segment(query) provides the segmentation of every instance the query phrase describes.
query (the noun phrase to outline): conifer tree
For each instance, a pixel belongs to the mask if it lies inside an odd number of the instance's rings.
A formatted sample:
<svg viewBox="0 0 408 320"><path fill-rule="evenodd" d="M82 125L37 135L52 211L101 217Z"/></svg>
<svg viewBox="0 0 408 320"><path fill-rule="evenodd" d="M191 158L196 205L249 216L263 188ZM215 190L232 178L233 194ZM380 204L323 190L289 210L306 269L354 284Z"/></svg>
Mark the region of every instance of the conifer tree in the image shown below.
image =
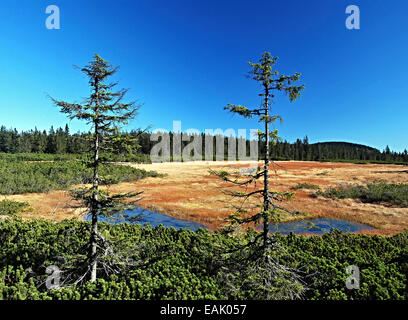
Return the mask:
<svg viewBox="0 0 408 320"><path fill-rule="evenodd" d="M278 94L283 92L289 96L290 101L296 100L305 86L294 85L300 78L299 72L291 76L281 75L272 67L276 64L277 59L266 51L258 63L250 63L251 69L249 76L260 84L262 91L259 96L263 99L259 107L251 108L240 105L228 104L225 109L246 118L257 118L264 127L264 131L259 130L260 145L264 148L263 157L263 166L258 166L255 172L240 173L232 174L226 171L211 171L223 180L241 188L237 191L226 192L239 199L243 200L230 217L231 222L230 227L239 226L250 223L263 223L263 230L260 234L249 231L243 238L238 236L242 241L235 250L228 252L222 252L220 262L223 266L219 274L219 282L222 288L229 288L234 292L238 286L249 289L253 294L250 299L293 299L300 298L304 289L299 271L291 268L285 264L288 254L276 238L269 235L270 223L280 221L282 213L298 214L283 207L278 203L292 197L293 193L287 192L280 192L271 190L269 178L271 151L271 146L279 140L277 130L271 130L270 125L275 121L281 119L279 115L273 115L271 106ZM252 197L257 197L256 206L245 204ZM257 189L256 182L263 178L263 187ZM244 188L245 192L240 191Z"/></svg>
<svg viewBox="0 0 408 320"><path fill-rule="evenodd" d="M126 199L138 196L142 192L111 195L107 192L100 190L100 182L108 182L100 174L100 167L102 163L100 156L102 150L110 152L117 148L130 151L135 147L135 142L126 135L120 133L121 126L126 125L130 119L135 117L140 106L133 102L123 103L123 99L128 90L124 89L113 91L117 83L108 83L107 80L117 72L118 68L110 65L108 61L95 54L92 61L84 67L79 69L88 77L91 90L90 96L81 104L65 102L51 98L57 107L71 119L84 120L91 128L90 138L92 147L92 157L89 161L89 165L93 168L93 179L91 188L83 188L73 191L74 199L79 200L86 205L92 218L89 254L88 258L90 278L93 283L97 277L97 265L98 255L97 251L99 234L97 225L99 216L109 216L134 208L134 201L124 203Z"/></svg>
<svg viewBox="0 0 408 320"><path fill-rule="evenodd" d="M267 245L270 222L275 221L279 218L279 212L284 211L288 213L293 213L277 204L291 197L293 193L272 191L270 187L270 183L269 179L271 146L278 141L278 130L270 130L270 124L278 120L282 120L280 116L272 114L272 104L279 93L284 93L288 95L290 101L294 101L299 97L304 86L294 84L299 80L301 75L298 72L291 76L283 75L279 75L279 72L273 69L278 59L277 57L272 57L269 52L264 52L258 63L249 63L252 69L249 73L249 77L256 81L260 84L262 91L259 95L262 99L261 105L252 109L241 105L228 104L224 109L247 118L258 118L259 122L264 125L264 131L259 130L258 133L264 149L263 170L259 166L257 171L253 174L249 174L243 182L240 175L233 177L228 173L224 171L215 173L224 180L239 186L247 186L259 179L263 179L263 188L248 193L244 192L231 192L234 197L244 198L246 200L250 197L260 195L263 199L260 211L248 217L248 211L240 207L231 217L233 223L240 225L254 222L263 224L263 247Z"/></svg>

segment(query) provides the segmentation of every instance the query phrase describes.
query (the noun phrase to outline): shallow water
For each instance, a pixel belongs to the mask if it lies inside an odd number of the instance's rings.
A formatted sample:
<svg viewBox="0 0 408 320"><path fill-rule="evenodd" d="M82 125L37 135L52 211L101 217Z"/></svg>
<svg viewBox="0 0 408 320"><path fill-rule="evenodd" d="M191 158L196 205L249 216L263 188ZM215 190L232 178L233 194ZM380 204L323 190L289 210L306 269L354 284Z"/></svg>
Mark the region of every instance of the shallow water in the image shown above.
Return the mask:
<svg viewBox="0 0 408 320"><path fill-rule="evenodd" d="M153 228L157 226L162 225L165 227L174 227L175 229L179 229L183 228L195 231L201 228L207 228L203 225L192 221L175 218L167 215L152 211L140 208L135 210L125 212L123 218L119 215L113 217L109 219L105 218L99 218L99 221L102 221L114 223L121 223L125 222L145 225L145 224L149 223ZM139 219L134 221L131 219L138 216L141 215ZM90 221L90 216L85 219Z"/></svg>
<svg viewBox="0 0 408 320"><path fill-rule="evenodd" d="M288 234L292 232L296 234L312 234L321 235L329 232L333 229L337 229L344 232L356 232L364 230L372 230L375 228L363 224L342 220L323 218L311 219L300 221L288 222L270 226L271 232L279 232L282 234ZM179 229L183 228L195 231L201 228L207 228L203 225L192 221L175 218L167 215L140 208L135 210L126 212L123 217L119 216L119 215L109 219L105 218L100 218L99 221L104 221L114 223L134 223L144 225L148 223L153 227L161 225L165 227L174 227L175 229ZM139 219L135 221L131 219L138 216L141 215ZM86 220L90 220L89 216Z"/></svg>
<svg viewBox="0 0 408 320"><path fill-rule="evenodd" d="M341 220L324 218L319 218L317 219L310 219L302 221L297 221L282 223L275 225L270 226L271 231L275 232L279 232L282 234L288 234L292 232L296 234L316 234L321 235L329 232L333 229L337 229L344 232L356 232L364 230L373 230L374 228L370 226L358 223L345 220ZM314 227L310 224L314 224Z"/></svg>

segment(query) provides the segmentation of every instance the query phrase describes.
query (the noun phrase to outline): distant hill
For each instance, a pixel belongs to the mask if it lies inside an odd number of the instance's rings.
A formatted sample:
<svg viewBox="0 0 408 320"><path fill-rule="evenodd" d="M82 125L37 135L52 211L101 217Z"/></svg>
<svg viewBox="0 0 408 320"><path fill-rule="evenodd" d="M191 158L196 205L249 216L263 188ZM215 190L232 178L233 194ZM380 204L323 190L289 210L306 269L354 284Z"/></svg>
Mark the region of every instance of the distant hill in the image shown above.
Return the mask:
<svg viewBox="0 0 408 320"><path fill-rule="evenodd" d="M313 145L318 146L318 145L322 146L326 146L330 147L339 148L353 149L357 151L370 151L379 152L381 151L377 149L369 146L358 144L346 142L320 142L318 143L314 143L310 145Z"/></svg>

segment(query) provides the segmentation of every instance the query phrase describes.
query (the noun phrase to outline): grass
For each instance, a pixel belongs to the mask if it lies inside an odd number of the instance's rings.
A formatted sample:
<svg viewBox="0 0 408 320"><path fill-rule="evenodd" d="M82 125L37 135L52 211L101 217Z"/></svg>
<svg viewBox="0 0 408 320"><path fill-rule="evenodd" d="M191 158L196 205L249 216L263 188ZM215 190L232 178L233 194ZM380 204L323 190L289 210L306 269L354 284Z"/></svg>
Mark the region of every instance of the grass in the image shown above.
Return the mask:
<svg viewBox="0 0 408 320"><path fill-rule="evenodd" d="M12 162L0 160L0 194L6 195L28 193L47 192L55 190L63 190L77 184L86 184L92 182L93 169L87 166L86 162L78 161L39 162L16 161ZM148 171L125 166L110 164L102 164L100 171L100 175L103 179L101 184L112 184L137 180L143 178L150 176L160 176L157 172Z"/></svg>
<svg viewBox="0 0 408 320"><path fill-rule="evenodd" d="M395 205L403 207L408 207L408 184L402 184L388 183L384 181L375 181L377 182L370 183L365 186L357 185L340 186L336 188L331 187L325 191L318 191L318 194L328 198L337 199L335 198L342 199L349 198L354 199L358 199L365 203L382 203L386 202Z"/></svg>

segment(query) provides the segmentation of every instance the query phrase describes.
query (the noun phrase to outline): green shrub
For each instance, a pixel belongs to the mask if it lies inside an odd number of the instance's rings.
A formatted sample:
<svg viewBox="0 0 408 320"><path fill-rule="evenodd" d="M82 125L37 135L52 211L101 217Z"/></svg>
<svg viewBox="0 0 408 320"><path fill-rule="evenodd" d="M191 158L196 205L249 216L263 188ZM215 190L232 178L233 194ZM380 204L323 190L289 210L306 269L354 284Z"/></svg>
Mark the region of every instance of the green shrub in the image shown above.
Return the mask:
<svg viewBox="0 0 408 320"><path fill-rule="evenodd" d="M202 229L196 232L171 228L157 227L123 224L112 225L105 223L98 224L100 232L119 242L122 248L134 244L140 244L140 249L134 251L133 259L149 260L148 262L131 268L127 271L107 277L104 273L99 274L97 282L67 288L48 290L42 284L46 278L45 267L51 265L60 265L62 255L68 257L79 251L89 240L89 223L72 220L56 223L45 221L25 221L15 218L0 223L0 299L58 299L63 300L100 299L232 299L257 296L253 288L242 287L237 284L237 291L232 297L218 280L219 266L223 262L221 253L229 251L253 236L254 231L240 236L233 237L216 232L212 234ZM298 269L307 289L304 295L305 299L339 300L408 299L407 281L408 269L408 231L389 237L346 234L336 231L320 236L277 235L276 239L284 249L283 262L291 268ZM360 290L347 290L345 283L347 277L346 268L350 265L357 265L360 270Z"/></svg>
<svg viewBox="0 0 408 320"><path fill-rule="evenodd" d="M0 161L2 160L10 162L17 161L65 161L84 160L88 159L92 155L88 154L56 154L34 153L19 153L15 154L7 153L0 153ZM103 153L99 156L101 161L112 162L126 162L147 163L151 163L150 159L150 155L138 154L119 154Z"/></svg>
<svg viewBox="0 0 408 320"><path fill-rule="evenodd" d="M294 187L292 188L296 190L305 189L320 190L320 187L317 185L309 183L299 183Z"/></svg>
<svg viewBox="0 0 408 320"><path fill-rule="evenodd" d="M382 181L376 181L365 186L355 185L342 186L335 188L331 187L325 191L319 192L319 194L325 197L334 199L337 198L344 199L346 198L359 199L363 202L370 203L380 203L385 202L404 207L408 207L408 184L395 184Z"/></svg>
<svg viewBox="0 0 408 320"><path fill-rule="evenodd" d="M0 202L0 215L13 215L19 212L28 207L29 207L29 204L27 203L19 202L8 200L3 200L1 201Z"/></svg>
<svg viewBox="0 0 408 320"><path fill-rule="evenodd" d="M93 169L87 166L86 162L80 161L42 162L31 162L21 161L11 162L0 160L0 194L17 194L35 192L46 192L54 190L68 189L71 185L91 183L93 175ZM102 184L117 183L125 181L132 181L150 176L158 176L158 173L115 164L103 164L100 170L100 176L107 180L102 180Z"/></svg>

